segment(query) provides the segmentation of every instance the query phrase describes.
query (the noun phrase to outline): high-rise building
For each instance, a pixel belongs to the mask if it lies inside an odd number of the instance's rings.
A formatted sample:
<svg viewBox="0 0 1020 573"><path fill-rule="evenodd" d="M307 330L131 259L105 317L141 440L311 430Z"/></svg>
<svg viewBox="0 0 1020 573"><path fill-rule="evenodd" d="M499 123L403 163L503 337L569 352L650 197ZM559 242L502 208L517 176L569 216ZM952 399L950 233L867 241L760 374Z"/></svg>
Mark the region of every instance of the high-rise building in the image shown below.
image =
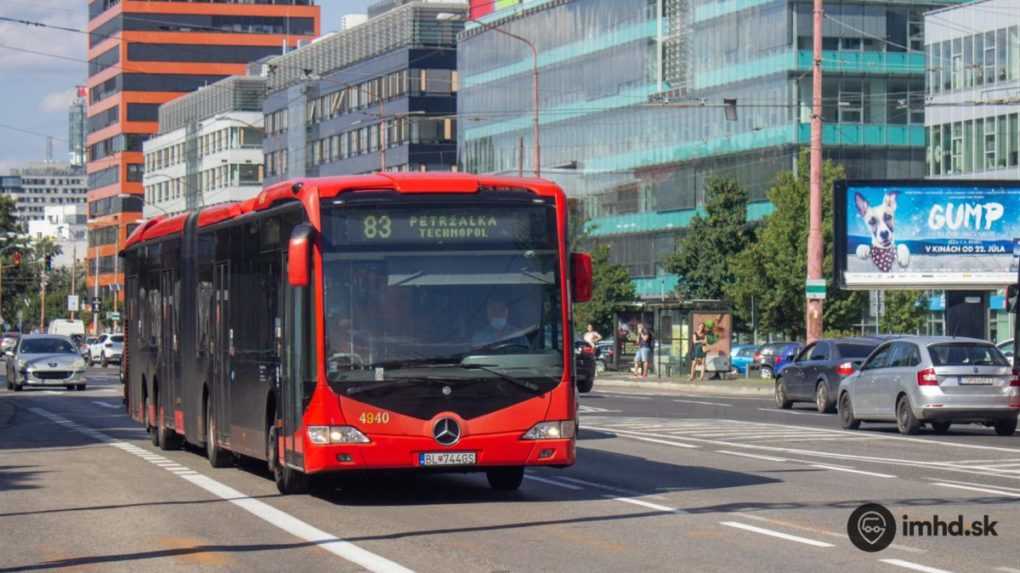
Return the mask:
<svg viewBox="0 0 1020 573"><path fill-rule="evenodd" d="M104 289L123 280L112 272L117 243L123 243L128 229L142 217L144 160L142 142L158 129L158 106L183 94L235 74L244 74L247 63L315 38L319 34L320 8L311 0L276 0L270 2L245 0L135 2L116 0L92 0L89 4L89 62L87 135L90 245L88 258L100 257L98 283ZM93 288L95 265L90 263L89 289Z"/></svg>
<svg viewBox="0 0 1020 573"><path fill-rule="evenodd" d="M85 203L86 195L85 176L80 171L65 164L40 163L27 164L23 166L10 169L9 173L0 175L0 195L8 195L16 202L15 218L26 232L31 221L46 221L45 211L48 206L80 205Z"/></svg>
<svg viewBox="0 0 1020 573"><path fill-rule="evenodd" d="M266 90L266 79L258 76L233 76L162 105L159 111L159 134L144 142L145 168L145 205L143 215L148 218L161 214L173 214L223 202L240 201L253 197L262 189L263 167L263 122L262 105Z"/></svg>
<svg viewBox="0 0 1020 573"><path fill-rule="evenodd" d="M76 86L76 96L69 108L68 117L68 142L69 164L73 169L84 170L86 163L86 141L85 136L86 102L87 89L83 86Z"/></svg>
<svg viewBox="0 0 1020 573"><path fill-rule="evenodd" d="M365 173L376 171L448 171L456 169L456 94L458 87L456 38L464 22L439 19L440 14L467 14L464 2L427 2L420 0L395 4L357 27L330 35L267 62L269 94L263 106L265 117L265 184L272 184L288 178Z"/></svg>
<svg viewBox="0 0 1020 573"><path fill-rule="evenodd" d="M1003 179L1020 180L1020 0L983 0L927 13L925 17L925 44L929 68L925 120L928 136L928 177L943 179Z"/></svg>
<svg viewBox="0 0 1020 573"><path fill-rule="evenodd" d="M612 260L628 267L641 296L657 298L673 290L678 278L665 272L662 264L693 217L704 204L705 182L714 175L732 176L751 194L750 216L757 219L772 210L765 194L779 171L795 168L800 150L809 145L812 95L812 4L806 0L573 0L500 1L472 0L472 16L533 42L539 53L542 175L558 181L583 206L594 240L610 246ZM923 176L925 168L924 87L925 76L924 11L957 3L953 0L826 1L823 37L823 139L826 157L844 165L851 178L885 179ZM532 53L523 42L470 23L461 35L458 53L461 167L472 172L532 172Z"/></svg>

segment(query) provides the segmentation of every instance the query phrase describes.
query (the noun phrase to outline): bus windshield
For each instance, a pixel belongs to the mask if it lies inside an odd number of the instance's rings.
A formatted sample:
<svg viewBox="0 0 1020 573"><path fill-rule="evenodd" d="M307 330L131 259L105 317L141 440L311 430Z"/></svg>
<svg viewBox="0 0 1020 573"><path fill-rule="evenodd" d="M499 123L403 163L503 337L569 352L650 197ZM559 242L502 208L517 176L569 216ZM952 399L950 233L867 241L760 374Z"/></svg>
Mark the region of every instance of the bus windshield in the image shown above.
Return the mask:
<svg viewBox="0 0 1020 573"><path fill-rule="evenodd" d="M323 210L324 248L323 259L327 372L330 383L345 385L347 393L439 381L445 384L491 380L508 381L535 393L549 390L559 383L563 372L563 341L559 268L553 208L544 205L443 207L393 204L382 208L334 207Z"/></svg>

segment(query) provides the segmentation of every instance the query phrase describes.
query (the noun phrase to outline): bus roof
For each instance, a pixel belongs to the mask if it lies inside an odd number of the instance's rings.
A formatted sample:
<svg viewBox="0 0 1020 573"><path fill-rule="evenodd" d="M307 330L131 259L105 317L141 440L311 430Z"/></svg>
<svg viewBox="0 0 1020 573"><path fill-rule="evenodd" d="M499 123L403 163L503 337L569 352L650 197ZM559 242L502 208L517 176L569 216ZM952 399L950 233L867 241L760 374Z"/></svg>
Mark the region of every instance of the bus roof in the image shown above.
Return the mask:
<svg viewBox="0 0 1020 573"><path fill-rule="evenodd" d="M200 210L198 217L198 227L206 227L250 213L264 210L286 201L303 200L309 189L317 189L321 198L331 198L350 191L393 191L409 194L432 193L475 193L482 189L527 189L541 196L563 199L563 192L557 185L547 180L535 178L502 177L457 173L384 173L367 175L296 179L278 183L265 188L257 195L245 201L215 205ZM122 251L143 242L181 233L189 214L183 213L172 216L158 216L145 222L132 232L125 242Z"/></svg>

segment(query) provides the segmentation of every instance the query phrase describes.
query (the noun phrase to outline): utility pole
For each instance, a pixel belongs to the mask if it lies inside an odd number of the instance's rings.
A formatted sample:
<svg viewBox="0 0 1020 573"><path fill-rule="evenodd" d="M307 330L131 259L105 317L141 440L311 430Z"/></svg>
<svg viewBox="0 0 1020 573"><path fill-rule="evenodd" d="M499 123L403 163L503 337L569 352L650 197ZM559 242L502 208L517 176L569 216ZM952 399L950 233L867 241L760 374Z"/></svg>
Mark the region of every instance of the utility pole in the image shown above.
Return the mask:
<svg viewBox="0 0 1020 573"><path fill-rule="evenodd" d="M821 292L812 289L812 282L816 288L823 279L822 271L823 259L822 216L822 69L823 0L814 0L813 15L813 81L810 158L809 228L807 246L807 270L806 341L809 345L823 336L823 320L824 282L821 283Z"/></svg>
<svg viewBox="0 0 1020 573"><path fill-rule="evenodd" d="M113 311L115 317L118 309L118 303L120 284L117 280L119 256L119 232L116 238L114 260L114 267L113 272L115 281L112 286L114 287L113 298ZM118 332L118 320L113 320L113 332Z"/></svg>
<svg viewBox="0 0 1020 573"><path fill-rule="evenodd" d="M46 333L46 308L45 310L46 298L47 276L45 269L41 271L40 311L40 322L39 327L40 333Z"/></svg>
<svg viewBox="0 0 1020 573"><path fill-rule="evenodd" d="M76 244L72 244L72 256L71 279L71 295L77 295L76 286L76 271L77 265L76 248ZM76 311L71 309L70 314L70 320L74 320L76 317Z"/></svg>
<svg viewBox="0 0 1020 573"><path fill-rule="evenodd" d="M97 245L95 252L94 277L94 297L93 302L95 303L93 307L93 335L99 335L99 313L97 312L95 304L98 304L99 298L99 249Z"/></svg>

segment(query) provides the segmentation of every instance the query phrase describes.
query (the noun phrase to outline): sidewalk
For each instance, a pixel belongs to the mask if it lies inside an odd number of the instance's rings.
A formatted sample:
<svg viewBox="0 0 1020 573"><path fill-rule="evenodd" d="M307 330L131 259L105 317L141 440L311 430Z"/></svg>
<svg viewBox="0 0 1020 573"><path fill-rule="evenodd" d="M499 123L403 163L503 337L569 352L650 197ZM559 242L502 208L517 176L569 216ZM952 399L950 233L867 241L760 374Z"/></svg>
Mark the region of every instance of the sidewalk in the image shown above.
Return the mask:
<svg viewBox="0 0 1020 573"><path fill-rule="evenodd" d="M708 380L694 384L688 383L686 377L659 377L652 375L645 379L641 379L624 372L604 372L597 375L594 387L599 390L613 387L634 388L657 391L661 390L724 395L740 395L764 397L772 396L774 389L774 383L771 379L745 378L718 380Z"/></svg>

